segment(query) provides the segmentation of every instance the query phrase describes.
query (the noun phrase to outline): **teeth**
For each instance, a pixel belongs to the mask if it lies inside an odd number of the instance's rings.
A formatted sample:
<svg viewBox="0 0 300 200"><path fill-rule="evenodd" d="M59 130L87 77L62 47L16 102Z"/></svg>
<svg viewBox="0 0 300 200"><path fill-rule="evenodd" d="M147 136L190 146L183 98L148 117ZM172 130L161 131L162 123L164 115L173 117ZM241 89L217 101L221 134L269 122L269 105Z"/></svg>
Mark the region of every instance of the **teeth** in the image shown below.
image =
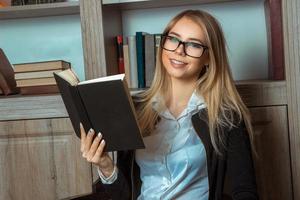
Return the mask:
<svg viewBox="0 0 300 200"><path fill-rule="evenodd" d="M186 63L176 60L172 59L171 61L175 64L184 64Z"/></svg>

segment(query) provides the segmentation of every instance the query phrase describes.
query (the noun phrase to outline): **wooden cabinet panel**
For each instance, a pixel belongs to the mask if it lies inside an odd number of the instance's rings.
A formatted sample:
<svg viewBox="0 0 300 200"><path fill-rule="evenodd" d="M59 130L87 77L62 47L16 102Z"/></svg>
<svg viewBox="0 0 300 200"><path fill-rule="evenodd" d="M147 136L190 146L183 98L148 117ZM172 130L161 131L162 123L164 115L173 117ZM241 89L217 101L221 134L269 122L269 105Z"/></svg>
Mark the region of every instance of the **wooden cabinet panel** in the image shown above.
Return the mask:
<svg viewBox="0 0 300 200"><path fill-rule="evenodd" d="M68 118L63 118L59 119L26 120L20 121L10 121L0 122L0 199L13 200L22 200L41 199L46 200L59 199L70 196L87 193L91 192L92 177L91 172L91 166L81 158L81 153L79 152L80 142L73 132L70 122Z"/></svg>
<svg viewBox="0 0 300 200"><path fill-rule="evenodd" d="M258 156L254 156L258 189L261 200L292 200L293 198L290 158L289 137L287 115L287 106L272 106L268 107L259 107L250 109L252 115L255 132L255 143Z"/></svg>

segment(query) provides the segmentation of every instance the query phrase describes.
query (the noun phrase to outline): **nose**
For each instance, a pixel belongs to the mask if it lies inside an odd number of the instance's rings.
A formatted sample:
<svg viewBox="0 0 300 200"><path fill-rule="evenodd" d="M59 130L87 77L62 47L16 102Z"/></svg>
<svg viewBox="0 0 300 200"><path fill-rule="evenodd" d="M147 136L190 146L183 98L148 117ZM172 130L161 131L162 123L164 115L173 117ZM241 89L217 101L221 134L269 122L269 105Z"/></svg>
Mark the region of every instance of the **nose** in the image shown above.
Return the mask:
<svg viewBox="0 0 300 200"><path fill-rule="evenodd" d="M176 50L175 49L175 54L176 52L179 56L180 55L184 56L185 54L185 48L184 43L180 43Z"/></svg>

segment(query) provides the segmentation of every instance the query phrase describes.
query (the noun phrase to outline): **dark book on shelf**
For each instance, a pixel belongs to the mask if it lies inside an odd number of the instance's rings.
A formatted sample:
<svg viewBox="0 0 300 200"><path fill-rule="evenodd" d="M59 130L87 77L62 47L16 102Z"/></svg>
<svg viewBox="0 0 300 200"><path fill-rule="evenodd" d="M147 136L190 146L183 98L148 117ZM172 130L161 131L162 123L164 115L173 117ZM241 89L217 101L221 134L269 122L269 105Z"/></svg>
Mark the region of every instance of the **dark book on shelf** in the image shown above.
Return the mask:
<svg viewBox="0 0 300 200"><path fill-rule="evenodd" d="M281 8L282 10L282 4L281 0L266 0L265 3L266 21L268 37L269 61L269 79L274 80L285 80L284 59L284 53L283 36L282 17L282 13Z"/></svg>
<svg viewBox="0 0 300 200"><path fill-rule="evenodd" d="M55 73L54 74L59 89L74 129L77 136L80 137L80 129L79 122L83 124L85 131L87 131L92 127L96 133L101 132L106 143L105 151L113 151L135 149L144 148L144 144L138 124L134 106L125 78L124 74L109 76L80 82L75 73L70 68L61 72Z"/></svg>
<svg viewBox="0 0 300 200"><path fill-rule="evenodd" d="M118 35L117 37L116 35L117 44L117 48L118 52L117 50L118 64L118 72L120 73L124 73L125 71L124 64L124 60L123 45L123 37L122 35Z"/></svg>
<svg viewBox="0 0 300 200"><path fill-rule="evenodd" d="M144 34L147 34L143 32L136 32L136 46L137 64L138 82L138 87L141 88L145 88L145 54Z"/></svg>
<svg viewBox="0 0 300 200"><path fill-rule="evenodd" d="M14 75L14 71L12 66L5 54L3 50L0 47L0 86L4 95L6 95L13 94L18 92L18 88L16 86L16 81Z"/></svg>

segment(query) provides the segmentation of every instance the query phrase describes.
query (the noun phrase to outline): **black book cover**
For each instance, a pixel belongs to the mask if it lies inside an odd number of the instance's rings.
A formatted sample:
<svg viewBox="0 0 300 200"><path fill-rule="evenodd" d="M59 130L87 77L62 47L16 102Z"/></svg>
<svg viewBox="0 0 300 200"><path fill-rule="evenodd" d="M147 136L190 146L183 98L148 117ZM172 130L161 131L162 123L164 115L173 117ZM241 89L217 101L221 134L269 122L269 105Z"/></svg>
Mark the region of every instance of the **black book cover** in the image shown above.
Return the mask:
<svg viewBox="0 0 300 200"><path fill-rule="evenodd" d="M61 94L64 103L67 111L69 115L72 125L77 136L80 138L81 134L80 133L80 122L82 123L84 127L86 132L88 132L89 128L91 125L83 105L79 94L77 88L73 86L67 81L62 78L55 73L54 72L54 76Z"/></svg>
<svg viewBox="0 0 300 200"><path fill-rule="evenodd" d="M55 77L68 113L77 136L80 136L79 122L81 121L86 131L90 128L94 129L96 133L101 132L105 141L106 141L105 151L114 151L135 149L144 148L144 144L140 132L136 118L132 101L127 90L125 80L115 80L100 82L95 82L73 86L55 73Z"/></svg>

